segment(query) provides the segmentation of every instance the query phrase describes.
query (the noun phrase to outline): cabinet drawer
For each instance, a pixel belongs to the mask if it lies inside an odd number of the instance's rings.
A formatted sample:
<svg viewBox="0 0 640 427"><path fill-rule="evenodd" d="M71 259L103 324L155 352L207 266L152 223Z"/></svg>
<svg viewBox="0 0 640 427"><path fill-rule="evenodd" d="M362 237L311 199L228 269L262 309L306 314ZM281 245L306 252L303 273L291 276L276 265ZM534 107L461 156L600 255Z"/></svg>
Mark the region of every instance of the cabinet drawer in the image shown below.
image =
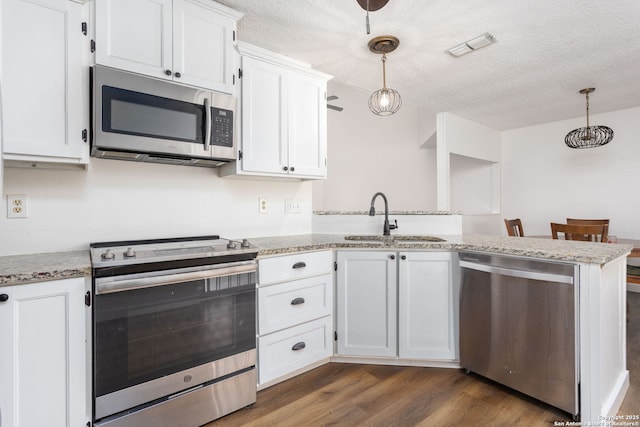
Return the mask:
<svg viewBox="0 0 640 427"><path fill-rule="evenodd" d="M331 356L333 352L332 341L332 317L328 316L323 318L258 338L258 356L259 382L263 384L294 371Z"/></svg>
<svg viewBox="0 0 640 427"><path fill-rule="evenodd" d="M331 251L321 251L295 254L263 259L258 260L258 280L260 285L265 285L280 282L294 280L323 274L331 272L333 255Z"/></svg>
<svg viewBox="0 0 640 427"><path fill-rule="evenodd" d="M323 275L280 284L272 286L263 287L258 289L259 334L262 335L332 314L333 299L332 274Z"/></svg>

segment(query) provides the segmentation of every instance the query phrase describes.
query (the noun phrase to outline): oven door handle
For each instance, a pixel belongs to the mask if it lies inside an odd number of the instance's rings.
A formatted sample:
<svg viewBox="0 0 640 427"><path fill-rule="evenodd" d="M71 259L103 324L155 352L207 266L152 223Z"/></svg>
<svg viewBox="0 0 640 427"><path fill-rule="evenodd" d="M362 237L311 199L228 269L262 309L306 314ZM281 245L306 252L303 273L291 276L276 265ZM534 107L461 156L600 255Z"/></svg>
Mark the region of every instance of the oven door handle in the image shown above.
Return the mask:
<svg viewBox="0 0 640 427"><path fill-rule="evenodd" d="M129 277L131 276L99 278L95 279L95 291L96 295L153 287L191 281L209 279L254 272L257 270L255 261L244 262L232 263L227 264L223 267L213 267L205 270L171 273L155 276Z"/></svg>

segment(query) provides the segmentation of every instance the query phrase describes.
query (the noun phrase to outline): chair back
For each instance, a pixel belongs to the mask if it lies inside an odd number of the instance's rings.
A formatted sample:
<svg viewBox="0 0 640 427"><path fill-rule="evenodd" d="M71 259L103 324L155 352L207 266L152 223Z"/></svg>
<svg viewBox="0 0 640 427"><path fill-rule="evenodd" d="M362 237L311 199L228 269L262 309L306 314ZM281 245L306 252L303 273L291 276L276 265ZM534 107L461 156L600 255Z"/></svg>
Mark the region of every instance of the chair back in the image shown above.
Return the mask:
<svg viewBox="0 0 640 427"><path fill-rule="evenodd" d="M564 233L564 240L574 240L600 242L607 242L608 234L608 225L606 224L595 225L589 224L569 224L551 223L552 239L558 239L558 233Z"/></svg>
<svg viewBox="0 0 640 427"><path fill-rule="evenodd" d="M582 225L605 225L609 226L610 224L610 220L608 219L583 219L571 218L567 218L566 221L567 224Z"/></svg>
<svg viewBox="0 0 640 427"><path fill-rule="evenodd" d="M508 236L524 237L524 235L522 223L520 219L516 218L517 219L504 219L505 224L507 229Z"/></svg>

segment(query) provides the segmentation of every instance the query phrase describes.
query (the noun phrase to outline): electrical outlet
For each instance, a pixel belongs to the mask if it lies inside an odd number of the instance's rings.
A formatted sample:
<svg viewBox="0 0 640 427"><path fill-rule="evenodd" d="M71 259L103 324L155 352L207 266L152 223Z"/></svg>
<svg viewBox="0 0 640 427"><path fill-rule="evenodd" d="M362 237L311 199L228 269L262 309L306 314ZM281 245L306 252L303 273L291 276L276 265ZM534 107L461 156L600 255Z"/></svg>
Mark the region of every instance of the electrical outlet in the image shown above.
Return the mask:
<svg viewBox="0 0 640 427"><path fill-rule="evenodd" d="M27 218L27 195L23 194L11 194L7 196L7 218Z"/></svg>
<svg viewBox="0 0 640 427"><path fill-rule="evenodd" d="M285 199L285 213L301 213L302 210L300 201L296 199Z"/></svg>
<svg viewBox="0 0 640 427"><path fill-rule="evenodd" d="M267 198L262 197L260 198L259 199L259 213L267 213L268 211L268 202Z"/></svg>

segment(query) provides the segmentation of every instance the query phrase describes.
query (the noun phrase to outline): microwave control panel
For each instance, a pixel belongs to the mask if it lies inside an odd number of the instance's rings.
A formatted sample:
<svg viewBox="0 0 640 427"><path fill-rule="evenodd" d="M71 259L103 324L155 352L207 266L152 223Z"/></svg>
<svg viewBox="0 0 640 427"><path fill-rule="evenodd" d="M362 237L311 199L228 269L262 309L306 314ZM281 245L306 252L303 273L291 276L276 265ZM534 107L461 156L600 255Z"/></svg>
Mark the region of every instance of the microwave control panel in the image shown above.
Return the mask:
<svg viewBox="0 0 640 427"><path fill-rule="evenodd" d="M217 146L232 147L233 145L233 111L214 107L211 107L212 119L212 136L211 145Z"/></svg>

